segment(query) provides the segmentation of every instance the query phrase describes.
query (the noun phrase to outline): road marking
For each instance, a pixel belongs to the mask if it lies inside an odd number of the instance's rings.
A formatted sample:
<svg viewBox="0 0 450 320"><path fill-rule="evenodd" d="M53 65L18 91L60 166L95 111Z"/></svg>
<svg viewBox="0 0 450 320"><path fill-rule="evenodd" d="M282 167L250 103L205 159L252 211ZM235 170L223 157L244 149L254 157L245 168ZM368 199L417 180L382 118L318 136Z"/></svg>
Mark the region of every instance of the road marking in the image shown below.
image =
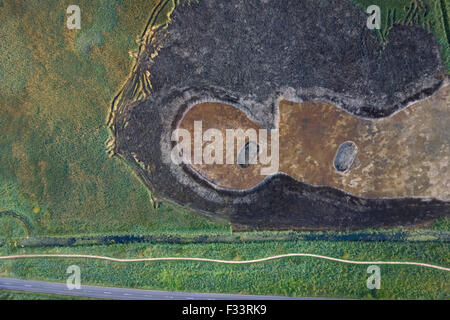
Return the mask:
<svg viewBox="0 0 450 320"><path fill-rule="evenodd" d="M208 262L228 264L247 264L264 262L283 258L294 257L309 257L327 260L349 264L366 265L410 265L436 269L446 271L450 271L450 268L425 263L413 262L391 261L361 261L349 260L314 254L304 253L291 253L287 254L284 254L257 259L249 260L225 260L204 258L174 257L148 258L132 258L124 259L93 255L73 254L36 254L22 255L0 256L0 260L22 259L37 258L82 258L102 260L117 262L143 262L166 261L189 261Z"/></svg>

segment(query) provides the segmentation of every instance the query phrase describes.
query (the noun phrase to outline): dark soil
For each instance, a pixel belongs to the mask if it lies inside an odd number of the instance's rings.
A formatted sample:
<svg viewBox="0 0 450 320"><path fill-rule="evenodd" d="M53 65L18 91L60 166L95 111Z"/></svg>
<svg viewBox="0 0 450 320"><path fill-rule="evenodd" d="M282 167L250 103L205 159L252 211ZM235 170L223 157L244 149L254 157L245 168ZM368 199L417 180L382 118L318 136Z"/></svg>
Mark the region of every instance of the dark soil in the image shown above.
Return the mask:
<svg viewBox="0 0 450 320"><path fill-rule="evenodd" d="M332 188L310 186L283 175L275 176L256 188L243 192L219 191L194 176L187 168L174 166L164 161L165 136L175 127L181 113L191 103L205 99L223 101L239 107L265 127L272 127L276 101L281 95L298 100L324 99L355 115L370 118L386 117L417 100L432 94L442 85L444 69L439 46L432 34L416 26L395 26L390 33L386 48L382 51L375 32L366 28L367 15L349 1L339 0L282 0L274 1L252 0L201 0L195 3L176 8L167 29L161 31L166 37L160 36L162 48L151 64L149 56L155 47L145 48L135 72L141 73L149 69L152 93L148 98L123 106L113 114L112 128L115 138L115 152L132 164L144 182L157 197L170 200L212 217L220 217L231 221L235 229L281 229L338 230L418 225L450 213L450 203L431 199L361 199Z"/></svg>

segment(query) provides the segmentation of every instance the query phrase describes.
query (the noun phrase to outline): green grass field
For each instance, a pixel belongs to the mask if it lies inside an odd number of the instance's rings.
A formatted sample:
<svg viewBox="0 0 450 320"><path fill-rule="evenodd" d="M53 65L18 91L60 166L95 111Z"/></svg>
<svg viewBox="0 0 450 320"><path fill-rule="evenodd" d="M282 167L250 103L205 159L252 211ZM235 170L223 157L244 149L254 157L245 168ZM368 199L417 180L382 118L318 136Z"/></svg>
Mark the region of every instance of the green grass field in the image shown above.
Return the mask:
<svg viewBox="0 0 450 320"><path fill-rule="evenodd" d="M0 0L0 173L0 211L11 210L25 217L33 225L33 235L46 236L129 234L230 234L230 225L209 221L166 202L154 209L148 191L126 164L116 158L108 158L105 144L109 137L106 121L112 100L130 72L138 46L137 41L146 24L155 1L143 0L78 0L82 16L82 28L79 32L65 28L66 8L73 2L66 0ZM122 265L99 262L78 262L83 268L87 283L172 290L231 292L318 296L373 297L364 286L365 268L296 259L245 266L227 266L187 263ZM354 243L317 241L311 242L282 243L162 245L154 246L139 244L105 246L54 248L52 252L88 252L119 256L155 256L169 254L205 256L237 259L293 251L308 251L358 259L410 259L445 265L450 263L447 243ZM449 298L448 275L435 271L403 267L385 267L384 288L376 293L376 298ZM384 41L393 23L419 23L435 34L443 49L443 56L450 71L450 56L440 1L425 1L431 10L425 18L421 13L421 1L387 0L354 0L363 6L378 3L383 10L383 28L379 33L380 41ZM64 280L66 267L72 261L31 260L0 263L1 274L23 278ZM24 237L27 233L20 221L12 216L0 216L0 238L14 239ZM441 219L435 223L434 229L450 231L450 219ZM404 3L415 3L410 11ZM2 247L3 254L12 249ZM13 249L7 252L20 252L24 250ZM45 249L26 249L30 252Z"/></svg>
<svg viewBox="0 0 450 320"><path fill-rule="evenodd" d="M36 293L25 292L0 290L0 300L89 300L88 298L78 297L72 297L68 296L56 295Z"/></svg>
<svg viewBox="0 0 450 320"><path fill-rule="evenodd" d="M36 233L43 235L113 233L183 232L214 231L227 229L186 213L167 204L156 210L150 203L148 192L123 161L107 157L105 143L109 136L106 121L111 101L133 65L132 55L137 49L137 40L146 24L155 1L79 1L82 12L82 28L80 32L68 30L65 26L65 11L70 1L54 1L46 0L38 3L27 1L3 1L1 6L0 35L2 63L0 67L0 126L3 133L0 137L0 210L13 210L27 216L34 224Z"/></svg>
<svg viewBox="0 0 450 320"><path fill-rule="evenodd" d="M366 288L367 266L361 265L350 265L310 258L298 257L246 265L227 265L202 262L152 262L120 263L79 259L35 259L0 262L0 276L65 282L67 278L66 270L68 266L75 264L81 268L82 284L100 285L161 290L238 293L249 294L324 297L340 297L362 299L450 299L450 272L411 266L381 266L381 289L375 292ZM446 266L450 263L449 244L436 242L404 242L400 243L382 242L369 243L365 242L284 241L278 242L235 244L191 244L187 245L165 244L141 244L55 248L47 249L16 249L10 254L39 253L74 253L112 256L121 258L177 256L182 257L202 257L235 260L242 260L265 257L278 254L297 252L313 253L354 260L387 260L425 262Z"/></svg>

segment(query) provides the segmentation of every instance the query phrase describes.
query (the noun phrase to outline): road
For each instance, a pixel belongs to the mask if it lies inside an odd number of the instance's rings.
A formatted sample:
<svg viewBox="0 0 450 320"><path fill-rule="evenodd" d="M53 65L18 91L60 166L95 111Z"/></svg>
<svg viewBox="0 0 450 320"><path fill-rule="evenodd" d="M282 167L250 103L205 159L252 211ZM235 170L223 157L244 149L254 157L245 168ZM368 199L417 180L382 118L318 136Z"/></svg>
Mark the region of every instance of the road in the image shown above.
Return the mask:
<svg viewBox="0 0 450 320"><path fill-rule="evenodd" d="M93 286L83 286L78 290L69 290L65 284L60 283L3 278L0 277L0 290L8 290L32 292L59 295L84 297L101 299L124 300L256 300L286 300L290 299L305 300L315 300L315 298L297 298L274 296L256 296L232 294L195 293L146 290L129 289Z"/></svg>

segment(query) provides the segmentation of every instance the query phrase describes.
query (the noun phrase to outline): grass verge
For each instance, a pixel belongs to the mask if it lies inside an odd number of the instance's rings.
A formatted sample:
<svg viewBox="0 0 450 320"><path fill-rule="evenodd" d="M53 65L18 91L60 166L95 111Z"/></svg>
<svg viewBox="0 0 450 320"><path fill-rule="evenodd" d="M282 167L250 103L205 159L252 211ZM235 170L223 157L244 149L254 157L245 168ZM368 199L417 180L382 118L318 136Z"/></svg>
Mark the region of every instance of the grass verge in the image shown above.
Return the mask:
<svg viewBox="0 0 450 320"><path fill-rule="evenodd" d="M450 299L450 272L434 270L411 266L381 266L381 289L375 291L367 289L367 266L349 265L310 258L291 258L247 265L226 265L213 263L176 261L168 262L120 263L82 259L36 259L0 262L0 275L24 279L44 280L66 282L66 267L75 264L81 267L83 284L160 290L273 295L352 298L361 299ZM446 266L450 265L449 244L436 242L411 242L407 243L379 242L351 242L335 243L327 241L301 241L279 242L274 241L265 243L225 244L136 244L82 247L38 248L17 249L9 254L52 253L107 255L121 258L177 256L182 257L203 257L232 260L244 260L265 257L278 254L299 252L312 253L354 260L414 261Z"/></svg>

